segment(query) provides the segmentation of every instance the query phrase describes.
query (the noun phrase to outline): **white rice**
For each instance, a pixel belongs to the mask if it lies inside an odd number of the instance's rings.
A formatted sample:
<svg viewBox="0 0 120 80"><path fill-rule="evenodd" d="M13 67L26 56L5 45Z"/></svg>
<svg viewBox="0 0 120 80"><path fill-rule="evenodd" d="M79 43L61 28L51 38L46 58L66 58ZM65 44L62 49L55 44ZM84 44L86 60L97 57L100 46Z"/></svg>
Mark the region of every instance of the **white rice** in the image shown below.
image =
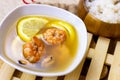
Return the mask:
<svg viewBox="0 0 120 80"><path fill-rule="evenodd" d="M86 0L86 5L90 13L99 19L105 22L112 23L120 23L120 0Z"/></svg>

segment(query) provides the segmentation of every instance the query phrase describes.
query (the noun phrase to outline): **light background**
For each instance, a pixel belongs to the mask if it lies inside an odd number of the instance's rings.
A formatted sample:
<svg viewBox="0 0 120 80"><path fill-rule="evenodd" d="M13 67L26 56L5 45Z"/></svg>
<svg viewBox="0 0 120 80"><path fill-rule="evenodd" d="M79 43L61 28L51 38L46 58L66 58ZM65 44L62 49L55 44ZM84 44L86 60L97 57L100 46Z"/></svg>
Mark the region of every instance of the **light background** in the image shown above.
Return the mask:
<svg viewBox="0 0 120 80"><path fill-rule="evenodd" d="M22 5L23 5L25 4L21 1L23 0L0 0L0 21L12 10L16 7ZM44 2L55 3L59 3L72 4L78 4L79 0L34 0L37 1ZM27 0L25 1L29 1L31 0Z"/></svg>

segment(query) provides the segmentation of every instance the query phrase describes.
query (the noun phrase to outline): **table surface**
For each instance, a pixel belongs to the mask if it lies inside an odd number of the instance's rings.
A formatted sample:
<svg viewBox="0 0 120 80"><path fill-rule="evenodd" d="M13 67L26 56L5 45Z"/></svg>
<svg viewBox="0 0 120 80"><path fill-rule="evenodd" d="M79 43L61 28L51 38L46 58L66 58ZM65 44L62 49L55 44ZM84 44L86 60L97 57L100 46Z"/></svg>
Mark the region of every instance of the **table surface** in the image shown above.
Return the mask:
<svg viewBox="0 0 120 80"><path fill-rule="evenodd" d="M21 1L23 0L1 0L0 5L0 22L3 18L4 16L5 18L5 14L6 15L13 9L18 6L23 5L25 4ZM46 2L55 3L59 3L72 4L78 4L79 0L36 0L34 1ZM29 1L31 0L27 0L25 1Z"/></svg>

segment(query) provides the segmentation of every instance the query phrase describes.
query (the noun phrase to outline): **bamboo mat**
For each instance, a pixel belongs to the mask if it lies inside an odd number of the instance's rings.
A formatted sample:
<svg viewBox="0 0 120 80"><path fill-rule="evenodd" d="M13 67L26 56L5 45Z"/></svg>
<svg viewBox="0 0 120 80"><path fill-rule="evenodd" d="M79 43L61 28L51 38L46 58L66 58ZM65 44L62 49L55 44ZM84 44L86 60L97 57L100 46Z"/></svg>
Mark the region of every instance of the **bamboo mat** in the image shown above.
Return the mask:
<svg viewBox="0 0 120 80"><path fill-rule="evenodd" d="M49 77L45 77L33 75L26 73L20 72L22 71L17 70L0 60L0 80L120 80L120 57L119 59L120 53L120 42L116 40L112 39L104 38L106 37L96 36L88 32L88 42L87 51L87 55L83 60L81 64L72 72L68 74L63 76ZM55 4L47 3L41 3L44 4L48 4L50 5L59 7L67 10L77 15L77 5L73 4L68 5L64 4L54 3ZM37 3L39 3L38 1Z"/></svg>

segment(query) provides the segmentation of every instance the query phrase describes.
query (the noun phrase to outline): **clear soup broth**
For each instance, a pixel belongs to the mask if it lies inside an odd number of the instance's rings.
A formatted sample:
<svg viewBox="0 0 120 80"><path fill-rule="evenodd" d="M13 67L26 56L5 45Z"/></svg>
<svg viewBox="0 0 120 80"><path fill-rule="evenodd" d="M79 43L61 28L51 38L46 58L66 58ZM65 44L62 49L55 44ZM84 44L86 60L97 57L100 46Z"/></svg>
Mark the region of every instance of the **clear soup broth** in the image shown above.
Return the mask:
<svg viewBox="0 0 120 80"><path fill-rule="evenodd" d="M9 59L10 60L18 65L28 69L33 70L48 72L56 72L65 70L72 62L74 59L75 58L78 47L78 40L77 33L74 27L69 23L60 19L47 16L39 15L36 16L32 15L33 16L29 15L31 16L25 16L19 19L8 29L8 32L6 36L5 44L4 49L6 50L4 50L6 55ZM43 42L45 49L43 53L44 53L39 60L40 61L38 61L34 63L29 62L24 56L23 53L23 45L27 42L23 40L22 40L18 34L17 29L18 24L19 20L23 19L24 18L30 18L28 17L33 17L44 18L48 20L48 22L40 29L39 33L38 32L35 36L39 34L42 32L40 31L48 28L50 27L46 27L46 24L48 24L55 21L63 22L65 23L63 27L65 28L67 32L66 33L66 38L64 42L58 45L51 45L45 44L47 43L43 41ZM52 56L51 60L44 64L43 65L43 61L47 61L47 58L50 56ZM25 64L22 64L18 61L22 60L25 61ZM68 26L69 24L71 26ZM68 25L66 25L67 23ZM57 27L56 25L55 27ZM51 61L52 59L52 63Z"/></svg>

